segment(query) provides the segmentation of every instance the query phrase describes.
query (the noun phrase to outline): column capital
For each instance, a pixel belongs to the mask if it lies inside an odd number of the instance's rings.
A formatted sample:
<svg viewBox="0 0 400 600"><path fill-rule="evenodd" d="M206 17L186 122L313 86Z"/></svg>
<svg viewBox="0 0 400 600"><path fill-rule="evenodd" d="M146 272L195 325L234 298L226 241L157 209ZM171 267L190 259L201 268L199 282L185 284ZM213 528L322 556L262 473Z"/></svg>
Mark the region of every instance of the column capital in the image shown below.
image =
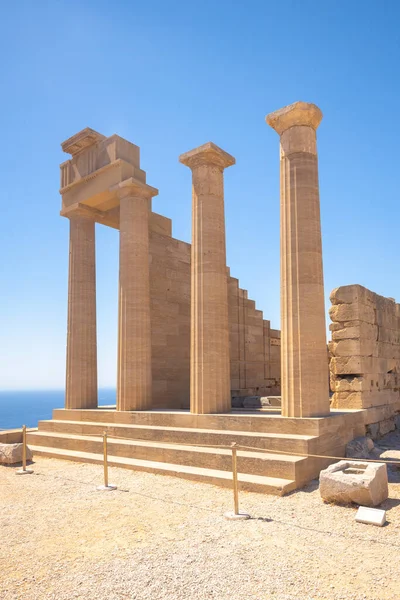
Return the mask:
<svg viewBox="0 0 400 600"><path fill-rule="evenodd" d="M266 115L266 121L280 136L288 129L295 126L304 126L312 128L314 131L318 128L323 116L321 110L315 104L299 101Z"/></svg>
<svg viewBox="0 0 400 600"><path fill-rule="evenodd" d="M183 154L179 158L180 162L192 169L205 164L214 165L222 169L226 168L235 164L236 162L235 158L223 150L215 144L211 142L205 144Z"/></svg>
<svg viewBox="0 0 400 600"><path fill-rule="evenodd" d="M110 191L115 192L120 200L127 197L137 197L149 199L153 197L158 195L158 189L150 186L138 180L131 177L131 178L125 180L110 188Z"/></svg>

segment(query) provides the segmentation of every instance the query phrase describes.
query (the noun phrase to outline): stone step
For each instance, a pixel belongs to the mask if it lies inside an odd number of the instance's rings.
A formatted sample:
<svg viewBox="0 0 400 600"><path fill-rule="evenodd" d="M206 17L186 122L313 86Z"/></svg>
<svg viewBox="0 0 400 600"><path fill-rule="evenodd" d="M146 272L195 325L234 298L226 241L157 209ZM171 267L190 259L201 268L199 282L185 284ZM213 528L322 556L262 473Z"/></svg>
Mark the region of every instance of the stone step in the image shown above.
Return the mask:
<svg viewBox="0 0 400 600"><path fill-rule="evenodd" d="M220 448L194 447L182 444L167 444L160 442L154 442L134 440L120 440L108 438L108 455L114 457L123 457L205 468L227 471L232 471L232 453L230 449ZM284 478L303 482L307 467L307 458L301 457L241 450L237 452L238 470L243 473ZM103 454L103 437L100 437L61 433L44 432L38 431L27 436L28 445Z"/></svg>
<svg viewBox="0 0 400 600"><path fill-rule="evenodd" d="M200 415L193 414L188 411L179 410L173 411L160 410L146 411L119 411L107 408L87 410L55 409L52 418L56 420L81 421L134 425L141 425L165 427L182 427L194 429L209 429L258 432L309 435L319 435L321 426L324 422L324 418L297 418L281 417L279 413L267 413L252 411L247 412L243 411L226 414Z"/></svg>
<svg viewBox="0 0 400 600"><path fill-rule="evenodd" d="M52 421L39 421L39 431L57 432L82 435L91 434L101 435L105 430L110 435L129 438L135 440L142 440L177 443L182 444L188 443L202 445L229 445L233 442L246 446L262 448L274 451L281 451L304 454L308 454L310 443L316 438L308 435L273 433L266 433L243 431L204 429L198 429L179 427L165 427L146 425L130 425L81 421L52 420Z"/></svg>
<svg viewBox="0 0 400 600"><path fill-rule="evenodd" d="M184 465L122 457L109 456L109 466L126 468L134 470L140 470L208 483L225 487L232 487L232 474L228 471ZM238 479L239 489L253 492L266 493L282 496L296 489L296 484L294 480L249 474L238 473ZM65 459L78 462L85 462L102 464L103 460L101 454L56 448L52 448L29 444L33 454L52 458ZM99 484L102 483L100 472Z"/></svg>

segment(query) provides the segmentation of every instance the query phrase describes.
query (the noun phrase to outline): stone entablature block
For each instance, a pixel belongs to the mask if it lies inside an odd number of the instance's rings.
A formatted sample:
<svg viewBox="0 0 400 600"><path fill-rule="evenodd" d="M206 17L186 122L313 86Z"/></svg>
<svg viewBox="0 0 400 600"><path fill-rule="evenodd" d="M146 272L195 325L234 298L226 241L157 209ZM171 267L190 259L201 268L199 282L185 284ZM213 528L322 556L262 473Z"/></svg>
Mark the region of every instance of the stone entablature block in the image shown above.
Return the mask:
<svg viewBox="0 0 400 600"><path fill-rule="evenodd" d="M109 189L132 177L140 183L146 183L146 174L140 167L140 148L116 134L106 137L92 129L86 128L62 144L62 149L73 157L60 165L61 176L60 189L63 210L78 203L82 203L88 206L107 213L119 205L118 196Z"/></svg>

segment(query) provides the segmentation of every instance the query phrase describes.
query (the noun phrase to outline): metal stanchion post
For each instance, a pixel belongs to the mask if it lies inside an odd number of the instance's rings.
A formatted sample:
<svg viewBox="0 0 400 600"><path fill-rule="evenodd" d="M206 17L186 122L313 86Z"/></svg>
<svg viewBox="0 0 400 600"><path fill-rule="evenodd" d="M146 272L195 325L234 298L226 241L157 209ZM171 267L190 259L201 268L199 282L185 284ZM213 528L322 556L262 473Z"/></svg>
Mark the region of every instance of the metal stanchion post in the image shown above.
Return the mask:
<svg viewBox="0 0 400 600"><path fill-rule="evenodd" d="M27 458L26 431L26 425L23 425L22 430L22 439L23 437L22 444L22 469L16 470L16 474L20 475L25 474L32 474L34 470L30 469L27 469L26 464Z"/></svg>
<svg viewBox="0 0 400 600"><path fill-rule="evenodd" d="M232 450L232 467L233 483L234 505L234 511L229 511L225 513L225 517L230 520L242 520L249 519L250 515L246 513L240 513L239 510L238 485L237 466L237 446L236 442L232 442L231 446Z"/></svg>
<svg viewBox="0 0 400 600"><path fill-rule="evenodd" d="M117 490L117 485L109 484L108 477L108 460L107 437L107 433L105 430L103 433L103 453L104 475L104 485L97 486L97 490L104 491L108 491Z"/></svg>
<svg viewBox="0 0 400 600"><path fill-rule="evenodd" d="M234 514L237 515L239 514L239 507L238 490L237 467L237 451L236 447L232 445L232 465L233 481L234 503Z"/></svg>

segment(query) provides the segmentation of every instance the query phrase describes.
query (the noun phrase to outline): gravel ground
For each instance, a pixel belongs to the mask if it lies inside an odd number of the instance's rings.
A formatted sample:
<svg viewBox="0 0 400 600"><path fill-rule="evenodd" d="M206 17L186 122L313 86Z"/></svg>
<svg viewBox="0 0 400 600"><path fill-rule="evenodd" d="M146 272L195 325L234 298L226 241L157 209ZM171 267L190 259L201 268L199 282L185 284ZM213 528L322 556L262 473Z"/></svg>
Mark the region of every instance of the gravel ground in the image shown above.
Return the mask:
<svg viewBox="0 0 400 600"><path fill-rule="evenodd" d="M252 520L235 522L225 520L222 513L233 508L231 490L169 477L114 468L110 469L110 480L119 486L115 492L96 492L96 485L102 482L102 466L39 458L34 465L34 474L16 478L13 468L0 467L0 600L73 600L216 599L221 600L266 599L287 600L310 599L398 600L400 596L399 565L400 541L400 477L395 477L390 485L390 498L382 505L387 511L388 524L382 528L355 523L355 508L326 505L321 502L316 481L299 492L283 498L253 493L240 492L240 509L251 513Z"/></svg>

